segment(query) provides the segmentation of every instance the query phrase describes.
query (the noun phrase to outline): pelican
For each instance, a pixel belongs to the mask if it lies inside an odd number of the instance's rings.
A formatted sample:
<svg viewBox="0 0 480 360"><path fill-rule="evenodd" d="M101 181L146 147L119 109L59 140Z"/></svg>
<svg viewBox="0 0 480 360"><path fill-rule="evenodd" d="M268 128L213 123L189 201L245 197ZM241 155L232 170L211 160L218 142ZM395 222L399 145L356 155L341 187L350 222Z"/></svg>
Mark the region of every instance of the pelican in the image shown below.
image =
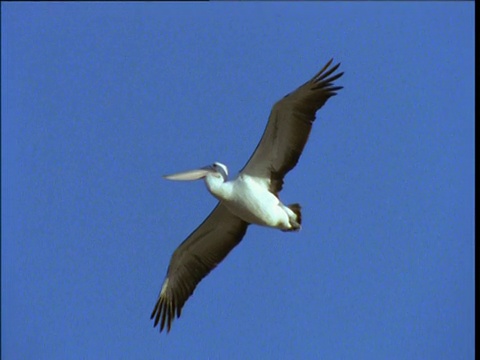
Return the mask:
<svg viewBox="0 0 480 360"><path fill-rule="evenodd" d="M253 154L235 179L228 180L228 167L219 162L197 169L165 176L167 180L187 181L203 179L208 190L219 202L207 218L180 244L171 257L166 276L151 316L155 328L160 322L160 332L166 327L168 333L175 317L179 318L185 303L201 280L215 268L243 238L249 225L254 224L275 228L288 232L301 230L301 206L296 203L288 205L283 204L279 198L279 193L282 189L284 177L297 163L307 141L316 113L343 86L334 86L333 82L342 76L343 72L334 74L340 64L331 67L332 58L313 78L277 102L273 107L263 135Z"/></svg>

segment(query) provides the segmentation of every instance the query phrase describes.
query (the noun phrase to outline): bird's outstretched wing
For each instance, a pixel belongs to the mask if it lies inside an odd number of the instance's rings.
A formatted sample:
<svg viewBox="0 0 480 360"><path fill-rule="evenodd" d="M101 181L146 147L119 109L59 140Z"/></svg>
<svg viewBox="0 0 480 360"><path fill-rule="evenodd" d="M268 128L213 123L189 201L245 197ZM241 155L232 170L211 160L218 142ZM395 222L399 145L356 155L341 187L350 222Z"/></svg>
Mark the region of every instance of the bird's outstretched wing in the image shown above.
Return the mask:
<svg viewBox="0 0 480 360"><path fill-rule="evenodd" d="M172 256L163 285L150 319L154 319L154 326L160 325L160 332L166 327L168 333L175 317L180 317L183 306L186 301L192 294L198 283L227 256L230 251L241 241L247 230L248 224L228 211L220 202L200 226L194 231L187 238L175 251Z"/></svg>
<svg viewBox="0 0 480 360"><path fill-rule="evenodd" d="M253 154L241 172L264 180L266 185L272 193L277 194L281 191L284 177L297 163L309 136L316 112L324 105L329 98L335 95L337 91L344 87L334 86L333 82L342 76L344 72L334 74L340 64L329 68L333 60L332 58L313 78L277 102L273 107L266 127L262 137Z"/></svg>

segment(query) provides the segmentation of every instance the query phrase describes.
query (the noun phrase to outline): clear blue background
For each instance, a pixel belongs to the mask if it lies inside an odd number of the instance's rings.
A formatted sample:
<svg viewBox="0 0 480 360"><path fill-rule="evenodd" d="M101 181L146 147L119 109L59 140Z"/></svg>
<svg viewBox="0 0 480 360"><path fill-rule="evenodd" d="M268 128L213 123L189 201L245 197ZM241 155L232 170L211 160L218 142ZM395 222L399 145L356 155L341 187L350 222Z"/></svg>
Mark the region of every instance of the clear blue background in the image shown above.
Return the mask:
<svg viewBox="0 0 480 360"><path fill-rule="evenodd" d="M2 359L473 359L474 347L474 3L281 3L2 3ZM243 242L200 285L168 335L158 333L149 318L174 248L206 217L216 202L201 183L175 183L162 180L161 175L221 161L228 165L232 176L242 167L259 141L273 103L315 74L333 56L346 74L337 83L346 87L321 110L299 165L287 176L282 199L303 204L303 229L298 234L251 226Z"/></svg>

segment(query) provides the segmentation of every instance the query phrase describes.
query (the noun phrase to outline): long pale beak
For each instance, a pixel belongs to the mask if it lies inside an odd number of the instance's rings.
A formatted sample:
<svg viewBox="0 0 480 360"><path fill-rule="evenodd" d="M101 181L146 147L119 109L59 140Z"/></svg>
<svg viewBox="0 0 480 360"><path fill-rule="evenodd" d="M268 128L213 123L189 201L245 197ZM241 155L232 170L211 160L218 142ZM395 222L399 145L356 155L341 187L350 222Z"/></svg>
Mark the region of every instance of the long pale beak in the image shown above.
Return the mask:
<svg viewBox="0 0 480 360"><path fill-rule="evenodd" d="M203 178L209 173L213 172L213 168L211 166L207 166L199 169L196 169L168 175L162 177L168 180L184 181L188 181L197 180Z"/></svg>

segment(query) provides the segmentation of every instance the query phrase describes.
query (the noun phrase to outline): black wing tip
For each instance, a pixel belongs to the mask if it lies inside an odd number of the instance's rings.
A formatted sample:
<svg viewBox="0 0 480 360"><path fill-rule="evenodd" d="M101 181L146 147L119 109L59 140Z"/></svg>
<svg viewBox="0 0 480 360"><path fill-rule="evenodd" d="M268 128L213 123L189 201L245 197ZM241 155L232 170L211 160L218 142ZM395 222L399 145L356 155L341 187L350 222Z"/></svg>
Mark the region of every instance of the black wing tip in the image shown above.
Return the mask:
<svg viewBox="0 0 480 360"><path fill-rule="evenodd" d="M170 333L172 323L175 317L175 312L177 313L177 317L179 317L180 310L175 308L175 306L172 302L166 301L161 295L158 301L157 301L151 314L150 319L154 321L153 328L157 327L159 324L159 330L160 334L165 328L167 333Z"/></svg>
<svg viewBox="0 0 480 360"><path fill-rule="evenodd" d="M345 87L341 86L336 86L334 87L328 87L324 89L327 91L328 91L328 96L333 96L337 95L337 92Z"/></svg>
<svg viewBox="0 0 480 360"><path fill-rule="evenodd" d="M343 72L336 74L331 77L328 77L337 70L341 64L340 62L335 65L334 66L329 68L330 64L331 64L333 59L331 59L313 78L312 80L317 83L320 82L331 82L337 79L343 75Z"/></svg>
<svg viewBox="0 0 480 360"><path fill-rule="evenodd" d="M331 59L330 57L330 59L325 66L326 67L327 67L333 62L334 58L333 56ZM341 64L341 62L339 62L334 66L338 68Z"/></svg>
<svg viewBox="0 0 480 360"><path fill-rule="evenodd" d="M340 72L336 74L333 73L337 70L341 63L339 63L329 69L328 66L333 62L333 57L323 68L320 72L316 74L312 80L311 90L321 90L326 92L327 98L336 95L336 92L344 88L341 86L334 86L333 82L335 81L344 75L344 72Z"/></svg>

